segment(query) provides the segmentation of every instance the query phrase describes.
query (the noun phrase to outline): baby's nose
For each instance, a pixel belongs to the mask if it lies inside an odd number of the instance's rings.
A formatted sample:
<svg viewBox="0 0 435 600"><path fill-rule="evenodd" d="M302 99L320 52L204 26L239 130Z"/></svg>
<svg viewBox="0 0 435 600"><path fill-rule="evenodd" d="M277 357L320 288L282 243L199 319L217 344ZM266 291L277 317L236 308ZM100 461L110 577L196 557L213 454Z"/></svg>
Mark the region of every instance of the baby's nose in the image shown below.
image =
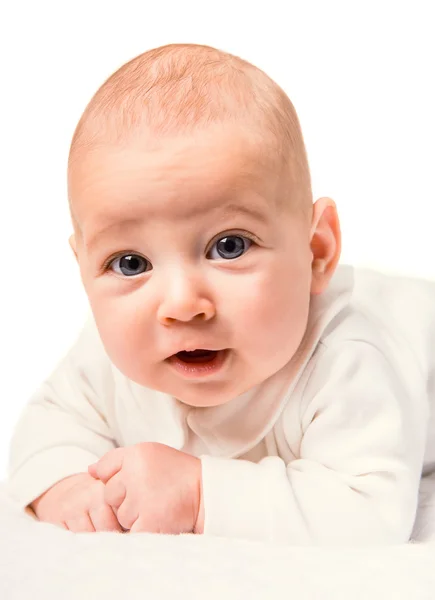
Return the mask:
<svg viewBox="0 0 435 600"><path fill-rule="evenodd" d="M215 313L215 307L204 283L194 277L190 277L185 274L178 272L175 277L171 279L170 283L164 286L163 297L158 309L158 319L161 324L166 325L170 325L176 321L187 322L194 320L197 321L201 320L206 321L214 317Z"/></svg>

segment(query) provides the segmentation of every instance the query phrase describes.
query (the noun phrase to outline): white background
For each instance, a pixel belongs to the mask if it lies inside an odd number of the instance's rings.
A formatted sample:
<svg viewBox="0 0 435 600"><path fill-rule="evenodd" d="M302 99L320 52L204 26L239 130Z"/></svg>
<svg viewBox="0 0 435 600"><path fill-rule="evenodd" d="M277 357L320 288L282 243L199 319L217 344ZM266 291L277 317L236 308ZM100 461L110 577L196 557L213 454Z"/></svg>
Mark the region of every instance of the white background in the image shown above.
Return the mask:
<svg viewBox="0 0 435 600"><path fill-rule="evenodd" d="M5 476L9 441L15 421L36 386L47 376L72 342L85 318L87 307L77 267L67 241L71 232L66 197L66 160L73 129L86 103L102 82L125 61L150 48L172 42L206 43L239 55L261 67L283 87L296 106L304 133L311 167L315 198L328 194L337 201L343 230L342 261L435 278L434 251L435 84L434 2L429 1L275 1L219 1L84 1L64 2L5 0L0 11L0 128L0 249L1 371L0 416L0 480Z"/></svg>

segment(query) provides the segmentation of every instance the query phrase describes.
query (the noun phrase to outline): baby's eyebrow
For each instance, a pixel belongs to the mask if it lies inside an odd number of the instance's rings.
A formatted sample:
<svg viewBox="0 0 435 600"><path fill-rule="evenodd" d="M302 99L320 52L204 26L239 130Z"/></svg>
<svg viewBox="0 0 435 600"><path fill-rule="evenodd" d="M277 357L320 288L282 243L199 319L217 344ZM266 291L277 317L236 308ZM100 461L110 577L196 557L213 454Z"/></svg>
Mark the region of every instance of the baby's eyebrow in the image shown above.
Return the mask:
<svg viewBox="0 0 435 600"><path fill-rule="evenodd" d="M84 240L84 244L89 253L91 251L102 241L109 231L113 229L117 229L120 231L124 229L130 229L138 226L139 222L137 218L125 218L123 219L115 219L96 232L92 235L90 237L88 241Z"/></svg>
<svg viewBox="0 0 435 600"><path fill-rule="evenodd" d="M254 203L250 202L249 204L245 203L228 203L212 207L206 205L202 205L189 207L188 214L182 215L186 218L194 218L212 211L217 219L215 210L221 208L221 216L226 217L238 214L242 214L263 223L267 221L267 212ZM96 245L98 245L110 230L117 229L119 232L123 230L136 228L141 225L141 220L137 218L124 218L122 219L114 217L112 221L108 223L91 236L87 242L85 239L85 246L89 252L93 250Z"/></svg>
<svg viewBox="0 0 435 600"><path fill-rule="evenodd" d="M267 213L259 207L252 203L248 204L242 204L232 203L230 204L226 204L222 206L222 210L223 214L235 214L240 213L260 221L265 221ZM199 213L208 211L205 208L202 212L200 208Z"/></svg>

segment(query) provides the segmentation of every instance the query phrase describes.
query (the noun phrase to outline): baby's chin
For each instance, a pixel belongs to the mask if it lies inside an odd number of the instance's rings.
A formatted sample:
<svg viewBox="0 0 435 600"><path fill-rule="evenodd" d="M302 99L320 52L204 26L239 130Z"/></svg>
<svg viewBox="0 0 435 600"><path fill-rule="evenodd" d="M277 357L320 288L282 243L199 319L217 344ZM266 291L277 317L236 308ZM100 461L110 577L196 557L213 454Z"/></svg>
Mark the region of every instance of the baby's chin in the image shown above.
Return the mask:
<svg viewBox="0 0 435 600"><path fill-rule="evenodd" d="M229 403L256 385L256 382L252 382L239 380L237 386L234 382L234 378L229 380L194 382L172 382L172 385L165 385L159 386L159 391L171 396L183 404L195 408L208 408L221 406Z"/></svg>
<svg viewBox="0 0 435 600"><path fill-rule="evenodd" d="M171 387L171 389L161 390L166 394L170 395L183 404L196 408L208 408L221 406L230 402L243 393L244 389L238 390L232 385L223 385L222 382L216 383L207 383L199 383Z"/></svg>

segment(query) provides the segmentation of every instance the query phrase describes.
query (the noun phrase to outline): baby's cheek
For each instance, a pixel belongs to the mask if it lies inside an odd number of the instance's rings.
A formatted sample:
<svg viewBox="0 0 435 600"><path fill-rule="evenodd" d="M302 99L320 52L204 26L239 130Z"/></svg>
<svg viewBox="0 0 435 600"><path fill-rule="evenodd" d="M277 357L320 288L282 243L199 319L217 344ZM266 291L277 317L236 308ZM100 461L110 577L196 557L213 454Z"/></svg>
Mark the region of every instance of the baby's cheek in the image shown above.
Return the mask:
<svg viewBox="0 0 435 600"><path fill-rule="evenodd" d="M251 287L245 287L238 317L239 331L245 340L252 345L252 351L255 347L258 352L269 353L273 346L278 353L280 349L284 352L295 351L300 342L305 330L309 307L309 294L307 285L291 285L288 274L277 274L276 277L264 277Z"/></svg>
<svg viewBox="0 0 435 600"><path fill-rule="evenodd" d="M138 377L143 377L147 370L147 359L149 362L150 352L150 348L153 348L152 329L144 323L139 321L137 314L133 311L119 309L111 314L108 311L105 315L100 315L100 319L97 323L102 341L109 357L115 366L125 375L133 380L137 381Z"/></svg>
<svg viewBox="0 0 435 600"><path fill-rule="evenodd" d="M277 309L275 291L271 289L269 281L265 278L258 278L250 281L243 280L242 285L233 287L231 295L228 298L228 313L230 317L232 329L238 333L238 337L242 336L244 340L250 339L253 341L258 338L264 338L270 330L270 328L275 319Z"/></svg>

